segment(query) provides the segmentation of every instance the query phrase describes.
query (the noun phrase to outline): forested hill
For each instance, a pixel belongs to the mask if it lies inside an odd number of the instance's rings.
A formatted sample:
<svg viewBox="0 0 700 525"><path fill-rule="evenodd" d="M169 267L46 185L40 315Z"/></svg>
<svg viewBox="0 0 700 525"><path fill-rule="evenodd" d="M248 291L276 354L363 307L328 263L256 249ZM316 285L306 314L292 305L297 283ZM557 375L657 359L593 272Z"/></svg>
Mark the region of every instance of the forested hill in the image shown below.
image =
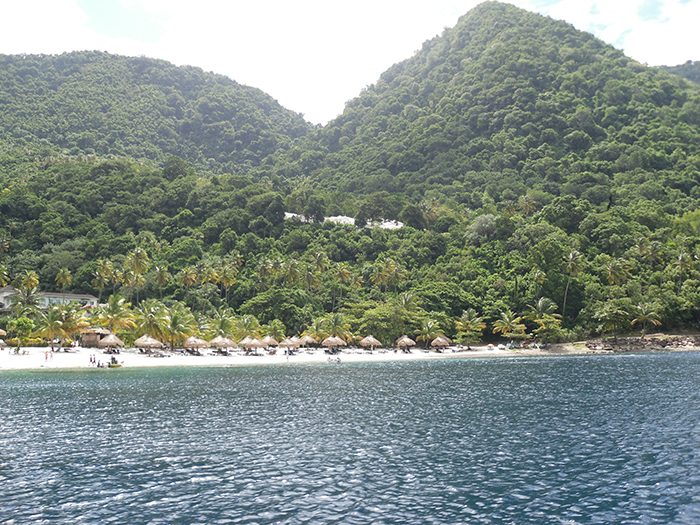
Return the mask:
<svg viewBox="0 0 700 525"><path fill-rule="evenodd" d="M0 55L0 139L18 145L43 146L66 154L145 158L160 162L172 155L185 159L200 170L235 173L256 165L269 154L289 146L294 139L305 135L312 127L301 116L280 106L275 100L258 89L241 85L228 78L191 67L177 67L165 61L140 57L132 58L97 52L75 52L56 56Z"/></svg>
<svg viewBox="0 0 700 525"><path fill-rule="evenodd" d="M290 176L309 175L316 184L329 190L367 194L382 190L405 195L416 203L426 196L452 199L475 210L488 203L509 203L526 194L552 196L570 194L598 205L611 201L623 204L642 197L685 209L694 207L700 168L700 88L674 75L638 63L598 39L567 24L500 3L486 1L461 18L456 26L425 44L415 56L388 69L377 82L347 104L344 113L292 151L279 155L276 166L265 165L266 172Z"/></svg>
<svg viewBox="0 0 700 525"><path fill-rule="evenodd" d="M673 74L680 76L698 84L700 84L700 61L687 61L686 63L679 65L670 67L664 66L663 69Z"/></svg>

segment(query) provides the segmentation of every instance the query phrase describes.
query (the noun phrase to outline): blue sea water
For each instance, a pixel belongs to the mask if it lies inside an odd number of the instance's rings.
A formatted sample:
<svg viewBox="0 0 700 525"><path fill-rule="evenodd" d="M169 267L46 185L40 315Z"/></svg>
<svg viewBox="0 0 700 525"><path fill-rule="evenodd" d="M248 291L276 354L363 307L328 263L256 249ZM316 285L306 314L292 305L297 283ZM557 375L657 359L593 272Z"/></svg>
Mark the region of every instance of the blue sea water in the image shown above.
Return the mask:
<svg viewBox="0 0 700 525"><path fill-rule="evenodd" d="M700 524L700 353L450 360L393 363L335 364L215 368L64 371L5 371L0 374L0 523L239 524L367 524L616 524Z"/></svg>

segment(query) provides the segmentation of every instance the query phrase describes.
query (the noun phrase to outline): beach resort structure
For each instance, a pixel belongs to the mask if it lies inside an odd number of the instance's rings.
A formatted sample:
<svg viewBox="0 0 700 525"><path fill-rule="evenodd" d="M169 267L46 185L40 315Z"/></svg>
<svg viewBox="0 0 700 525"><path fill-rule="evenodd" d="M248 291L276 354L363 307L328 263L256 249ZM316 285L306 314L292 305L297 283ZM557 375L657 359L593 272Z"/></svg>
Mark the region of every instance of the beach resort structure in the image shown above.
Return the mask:
<svg viewBox="0 0 700 525"><path fill-rule="evenodd" d="M77 294L46 292L38 292L38 307L45 310L54 305L76 302L87 307L94 307L98 306L98 298L89 294ZM0 311L7 311L12 309L16 292L12 286L0 287Z"/></svg>

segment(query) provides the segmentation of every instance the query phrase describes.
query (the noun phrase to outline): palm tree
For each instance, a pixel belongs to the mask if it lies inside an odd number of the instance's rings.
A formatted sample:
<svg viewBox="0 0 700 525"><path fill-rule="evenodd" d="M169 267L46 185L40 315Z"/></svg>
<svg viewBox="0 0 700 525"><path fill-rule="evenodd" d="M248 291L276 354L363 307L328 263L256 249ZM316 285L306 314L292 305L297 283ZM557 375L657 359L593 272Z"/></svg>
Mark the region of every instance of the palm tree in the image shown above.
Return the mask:
<svg viewBox="0 0 700 525"><path fill-rule="evenodd" d="M617 302L613 300L609 300L597 310L593 317L601 323L598 327L598 330L604 333L609 330L611 331L614 339L617 343L616 331L624 327L628 323L629 313L626 309Z"/></svg>
<svg viewBox="0 0 700 525"><path fill-rule="evenodd" d="M37 328L35 333L52 341L56 338L59 338L59 351L63 344L65 339L72 338L75 333L89 327L89 324L85 317L84 312L77 303L66 303L68 304L52 305L46 312L40 312L36 324Z"/></svg>
<svg viewBox="0 0 700 525"><path fill-rule="evenodd" d="M203 323L203 330L208 337L212 338L218 336L229 337L234 333L236 320L231 310L227 308L223 308L218 310L209 318Z"/></svg>
<svg viewBox="0 0 700 525"><path fill-rule="evenodd" d="M234 324L233 330L233 334L236 339L240 340L246 337L254 337L256 338L260 336L260 324L257 318L252 315L246 314L237 319Z"/></svg>
<svg viewBox="0 0 700 525"><path fill-rule="evenodd" d="M0 287L4 287L8 285L10 281L9 273L8 268L4 265L0 265Z"/></svg>
<svg viewBox="0 0 700 525"><path fill-rule="evenodd" d="M397 287L400 282L404 279L406 273L393 259L389 259L386 261L385 272L387 276L387 285L393 285L395 295L397 292Z"/></svg>
<svg viewBox="0 0 700 525"><path fill-rule="evenodd" d="M26 270L20 274L15 280L17 284L16 288L22 288L26 290L31 289L36 289L39 283L39 276L35 271L31 270Z"/></svg>
<svg viewBox="0 0 700 525"><path fill-rule="evenodd" d="M302 279L302 269L298 260L292 259L287 262L285 269L285 281L291 286L293 286Z"/></svg>
<svg viewBox="0 0 700 525"><path fill-rule="evenodd" d="M273 337L277 342L281 341L285 338L286 328L283 322L278 319L275 319L266 325L263 325L261 329L263 335Z"/></svg>
<svg viewBox="0 0 700 525"><path fill-rule="evenodd" d="M441 329L440 330L439 322L433 319L426 319L421 322L421 328L415 331L417 341L422 341L426 347L427 347L430 342L439 336L444 335Z"/></svg>
<svg viewBox="0 0 700 525"><path fill-rule="evenodd" d="M617 258L608 262L604 267L606 278L611 286L614 285L619 285L629 277L631 269L628 262L623 259Z"/></svg>
<svg viewBox="0 0 700 525"><path fill-rule="evenodd" d="M417 310L421 304L421 300L414 294L410 292L402 292L396 299L396 303L403 311L407 312L411 312Z"/></svg>
<svg viewBox="0 0 700 525"><path fill-rule="evenodd" d="M635 307L636 318L631 321L631 324L642 323L642 334L641 339L645 338L647 322L657 326L661 324L658 313L654 304L647 302L642 302Z"/></svg>
<svg viewBox="0 0 700 525"><path fill-rule="evenodd" d="M541 288L546 280L546 273L539 268L535 268L531 276L532 281L535 283L535 296L539 298Z"/></svg>
<svg viewBox="0 0 700 525"><path fill-rule="evenodd" d="M133 276L131 280L131 283L136 290L137 303L138 301L139 288L145 283L145 280L141 278L148 270L150 265L150 260L147 253L144 249L137 247L126 255L125 266L131 270Z"/></svg>
<svg viewBox="0 0 700 525"><path fill-rule="evenodd" d="M58 337L62 338L59 347L60 350L63 340L68 336L63 329L62 317L58 305L52 305L47 311L39 312L35 325L35 329L34 333L39 336L48 339L50 343L53 351L53 340Z"/></svg>
<svg viewBox="0 0 700 525"><path fill-rule="evenodd" d="M167 266L156 266L154 269L154 279L159 288L160 299L162 300L163 288L171 280L172 276L168 270Z"/></svg>
<svg viewBox="0 0 700 525"><path fill-rule="evenodd" d="M101 258L97 260L97 265L96 269L93 273L93 279L92 283L99 291L98 303L100 303L103 291L107 284L109 284L113 277L114 269L112 262Z"/></svg>
<svg viewBox="0 0 700 525"><path fill-rule="evenodd" d="M382 288L387 286L389 280L389 276L387 272L387 264L378 263L373 266L372 270L371 279L374 284L380 287L380 291L382 292L385 290Z"/></svg>
<svg viewBox="0 0 700 525"><path fill-rule="evenodd" d="M227 306L229 301L228 296L230 288L235 284L238 273L238 268L234 264L228 263L223 263L218 271L220 283L224 293L225 303Z"/></svg>
<svg viewBox="0 0 700 525"><path fill-rule="evenodd" d="M458 331L463 333L466 336L467 342L476 342L481 339L481 333L487 326L484 320L473 307L463 311L462 315L455 321L455 325Z"/></svg>
<svg viewBox="0 0 700 525"><path fill-rule="evenodd" d="M336 293L336 283L345 284L350 281L351 275L349 268L348 270L347 264L343 262L336 265L333 274L333 298L332 311L336 310L335 309ZM340 297L342 301L342 285L340 288Z"/></svg>
<svg viewBox="0 0 700 525"><path fill-rule="evenodd" d="M301 335L303 336L308 335L320 342L330 335L327 328L327 321L324 317L320 317L312 320L305 331Z"/></svg>
<svg viewBox="0 0 700 525"><path fill-rule="evenodd" d="M192 266L186 266L180 270L176 277L178 283L185 288L185 295L186 297L191 287L198 283L198 274L196 268Z"/></svg>
<svg viewBox="0 0 700 525"><path fill-rule="evenodd" d="M312 263L315 269L318 273L322 273L328 269L330 262L328 258L326 253L321 251L322 252L317 252L313 255L312 259Z"/></svg>
<svg viewBox="0 0 700 525"><path fill-rule="evenodd" d="M117 330L134 328L137 325L134 319L134 315L130 308L131 304L122 297L115 295L111 295L104 306L99 307L94 315L93 319L102 326L108 327L111 332L115 334Z"/></svg>
<svg viewBox="0 0 700 525"><path fill-rule="evenodd" d="M325 317L325 327L328 335L338 337L348 342L352 339L352 335L350 331L350 325L343 314L339 313L331 313Z"/></svg>
<svg viewBox="0 0 700 525"><path fill-rule="evenodd" d="M528 310L524 315L525 318L535 322L538 324L543 325L544 320L548 317L561 318L561 315L555 313L557 309L556 303L547 297L542 297L534 304L528 306Z"/></svg>
<svg viewBox="0 0 700 525"><path fill-rule="evenodd" d="M564 316L569 288L572 276L577 275L582 269L582 255L576 250L572 250L564 259L564 266L565 270L568 275L563 302L562 311L562 316Z"/></svg>
<svg viewBox="0 0 700 525"><path fill-rule="evenodd" d="M500 333L502 337L508 338L519 337L525 333L526 326L520 322L522 319L509 309L500 313L499 319L494 322L493 334Z"/></svg>
<svg viewBox="0 0 700 525"><path fill-rule="evenodd" d="M681 251L676 258L672 265L679 269L679 275L677 287L677 293L681 293L680 292L684 274L686 270L690 269L691 265L691 259L689 254L685 251Z"/></svg>
<svg viewBox="0 0 700 525"><path fill-rule="evenodd" d="M165 322L163 328L164 334L164 338L170 342L170 348L173 352L175 343L184 339L195 332L197 325L196 321L190 310L183 303L179 302L174 304L170 307L165 309Z"/></svg>
<svg viewBox="0 0 700 525"><path fill-rule="evenodd" d="M136 333L137 337L146 334L156 339L163 339L165 336L165 327L167 323L167 310L161 302L154 299L150 299L142 302L135 310L135 317Z"/></svg>
<svg viewBox="0 0 700 525"><path fill-rule="evenodd" d="M519 202L520 207L526 215L528 215L536 210L536 203L529 195L525 195L520 197Z"/></svg>
<svg viewBox="0 0 700 525"><path fill-rule="evenodd" d="M11 297L12 297L15 313L17 317L24 316L32 316L38 310L39 304L39 294L36 287L27 288L22 287L15 289L15 293Z"/></svg>

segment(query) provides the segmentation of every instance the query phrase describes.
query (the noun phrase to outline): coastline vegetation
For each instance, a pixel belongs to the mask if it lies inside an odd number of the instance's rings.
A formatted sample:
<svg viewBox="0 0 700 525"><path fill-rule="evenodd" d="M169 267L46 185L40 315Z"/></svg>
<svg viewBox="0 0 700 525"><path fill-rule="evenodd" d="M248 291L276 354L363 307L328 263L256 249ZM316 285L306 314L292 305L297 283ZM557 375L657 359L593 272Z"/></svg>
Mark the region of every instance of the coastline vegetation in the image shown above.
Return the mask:
<svg viewBox="0 0 700 525"><path fill-rule="evenodd" d="M422 343L443 334L461 343L537 336L541 341L575 340L632 330L697 328L700 317L700 87L680 77L630 60L623 53L568 25L500 3L485 2L405 61L394 65L347 106L343 114L326 126L314 128L258 91L191 68L178 68L160 61L88 53L54 56L0 57L0 100L3 105L0 138L0 284L16 288L16 308L0 321L0 326L18 337L69 338L84 325L83 313L61 306L42 313L35 308L39 291L92 293L104 304L89 319L129 341L146 333L174 344L188 335L335 335L344 339L371 334L387 345L405 333ZM401 221L405 226L391 231L370 224L380 219ZM354 218L354 226L325 220L337 214ZM297 214L302 220L285 219L285 212Z"/></svg>

